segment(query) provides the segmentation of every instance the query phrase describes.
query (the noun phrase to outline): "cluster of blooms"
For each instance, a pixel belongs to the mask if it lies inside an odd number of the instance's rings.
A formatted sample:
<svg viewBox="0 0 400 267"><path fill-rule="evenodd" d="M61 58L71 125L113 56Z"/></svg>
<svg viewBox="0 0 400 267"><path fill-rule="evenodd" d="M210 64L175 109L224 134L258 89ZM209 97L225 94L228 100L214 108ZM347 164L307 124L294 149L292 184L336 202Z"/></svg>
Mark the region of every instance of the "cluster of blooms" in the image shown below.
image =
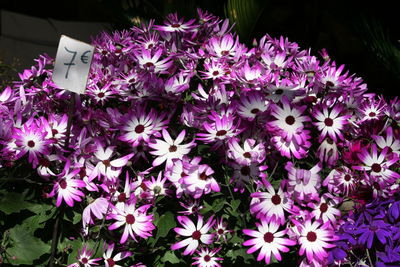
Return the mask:
<svg viewBox="0 0 400 267"><path fill-rule="evenodd" d="M104 220L110 232L120 235L119 243L136 242L154 235L154 212L160 195L175 200L183 208L177 209L176 219L182 227L176 227L177 239L171 241L173 251L184 248L183 255L193 255L194 264L201 266L219 266L223 259L219 253L227 236L234 226L211 214L204 218L199 212L206 197L229 188L229 192L242 200L253 217L251 226L237 234L251 237L242 244L250 254L260 250L256 260L271 263L271 256L280 261L283 253L297 247L301 266L323 266L344 263L350 259L343 251L356 244L371 246L377 242L386 246L377 253L378 262L398 261L398 240L399 204L393 200L399 188L397 168L400 154L399 127L400 99L387 100L369 92L361 79L344 71L344 66L337 66L323 50L320 59L284 38L275 39L266 35L249 48L239 42L237 35L232 32L228 22L199 10L197 20L184 21L175 14L169 15L163 25L148 24L112 34L103 33L92 42L96 49L85 94L77 96L58 88L51 80L53 59L42 55L34 67L20 74L20 80L0 93L0 167L8 168L27 161L53 189L43 192L46 197L55 199L55 206L67 205L73 208L77 201L83 203L83 233L89 237L94 225L100 225ZM342 217L343 211L339 207L348 200L364 205L374 198L385 199L357 215ZM104 258L105 266L118 266L114 263L130 256L130 252L120 252L112 258L113 244L107 246ZM90 259L93 253L85 247L79 252L78 261L83 266L95 266L100 259ZM379 209L383 204L390 216ZM352 229L350 234L343 237L347 229ZM70 104L76 104L68 115ZM220 175L222 165L226 173ZM71 129L67 128L70 117Z"/></svg>

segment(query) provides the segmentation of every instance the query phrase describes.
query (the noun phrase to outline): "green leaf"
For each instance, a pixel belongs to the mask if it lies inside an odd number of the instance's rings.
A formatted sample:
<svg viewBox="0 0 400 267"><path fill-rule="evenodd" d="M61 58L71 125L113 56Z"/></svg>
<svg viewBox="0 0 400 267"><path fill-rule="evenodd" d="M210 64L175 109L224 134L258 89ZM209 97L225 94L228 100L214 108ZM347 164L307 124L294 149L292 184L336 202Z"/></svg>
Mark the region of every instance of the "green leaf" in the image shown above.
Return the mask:
<svg viewBox="0 0 400 267"><path fill-rule="evenodd" d="M174 251L168 250L161 259L161 260L163 263L168 262L173 263L171 264L176 264L180 262L180 259L175 255Z"/></svg>
<svg viewBox="0 0 400 267"><path fill-rule="evenodd" d="M21 225L17 225L11 229L9 237L11 242L11 247L6 249L7 255L9 255L8 262L15 265L23 264L32 265L34 260L38 259L41 256L46 253L49 253L50 249L50 245L43 242L38 238L33 236L32 232L25 228Z"/></svg>
<svg viewBox="0 0 400 267"><path fill-rule="evenodd" d="M168 211L160 216L157 223L157 230L156 239L160 238L161 237L166 237L170 230L175 227L177 226L174 215L172 212Z"/></svg>
<svg viewBox="0 0 400 267"><path fill-rule="evenodd" d="M20 212L20 211L25 209L29 209L33 204L24 200L25 196L24 194L18 193L13 192L1 191L2 196L0 196L0 211L1 211L8 215L14 213Z"/></svg>
<svg viewBox="0 0 400 267"><path fill-rule="evenodd" d="M31 211L35 213L36 214L30 217L29 217L22 222L23 227L27 229L32 232L33 232L37 229L42 228L45 226L45 222L52 218L56 211L55 207L51 205L41 204L34 204L28 209Z"/></svg>

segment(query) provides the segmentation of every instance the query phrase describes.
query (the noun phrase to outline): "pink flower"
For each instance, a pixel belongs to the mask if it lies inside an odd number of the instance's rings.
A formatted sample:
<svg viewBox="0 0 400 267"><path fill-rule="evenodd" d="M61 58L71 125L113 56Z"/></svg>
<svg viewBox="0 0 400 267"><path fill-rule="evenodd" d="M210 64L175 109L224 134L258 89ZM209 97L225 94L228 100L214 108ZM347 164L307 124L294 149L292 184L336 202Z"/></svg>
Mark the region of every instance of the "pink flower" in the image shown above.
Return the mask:
<svg viewBox="0 0 400 267"><path fill-rule="evenodd" d="M258 230L244 229L243 233L254 238L246 241L242 244L245 246L253 246L247 250L247 253L250 254L260 249L261 249L256 261L260 261L264 259L266 264L269 264L271 259L271 253L279 261L283 260L282 259L280 252L288 252L289 250L288 246L296 245L296 241L287 238L283 238L287 231L288 230L283 230L278 232L279 224L273 220L268 223L263 219L261 219L261 224L256 222Z"/></svg>
<svg viewBox="0 0 400 267"><path fill-rule="evenodd" d="M172 66L173 62L171 60L170 62L170 57L165 58L161 60L160 59L160 58L164 52L163 49L159 49L155 50L155 52L152 56L151 50L143 49L139 51L141 52L134 50L134 53L138 61L138 62L142 69L152 72L157 73L163 74L168 72L167 70Z"/></svg>
<svg viewBox="0 0 400 267"><path fill-rule="evenodd" d="M318 173L322 168L320 164L315 165L312 169L308 170L302 169L298 169L293 166L292 162L287 162L285 168L288 172L288 190L290 191L294 190L295 198L300 201L308 201L313 199L318 198L319 194L318 191L321 185L320 177Z"/></svg>
<svg viewBox="0 0 400 267"><path fill-rule="evenodd" d="M261 114L267 110L269 104L267 100L263 97L263 95L257 92L251 92L246 95L242 95L238 104L237 111L240 116L250 121L253 121L256 117L256 116Z"/></svg>
<svg viewBox="0 0 400 267"><path fill-rule="evenodd" d="M337 136L339 139L343 139L342 131L347 122L350 117L351 119L351 115L344 115L340 116L340 114L343 110L343 108L337 105L332 107L331 111L328 113L328 107L325 103L322 107L322 110L318 109L319 108L314 109L314 117L319 121L314 123L321 132L319 139L319 143L328 135L334 142L338 142Z"/></svg>
<svg viewBox="0 0 400 267"><path fill-rule="evenodd" d="M219 257L215 257L215 254L222 248L218 248L210 250L209 248L201 248L201 249L197 251L198 256L192 258L196 261L191 264L193 265L197 265L200 267L221 267L221 265L216 261L221 261L224 259Z"/></svg>
<svg viewBox="0 0 400 267"><path fill-rule="evenodd" d="M124 252L120 252L115 255L112 257L115 245L114 243L108 244L105 243L104 245L104 249L103 258L105 265L105 267L122 267L122 265L119 265L115 263L123 259L128 257L132 255L132 253L128 251Z"/></svg>
<svg viewBox="0 0 400 267"><path fill-rule="evenodd" d="M91 258L94 253L94 251L90 249L88 249L87 245L84 245L82 249L78 249L78 251L77 258L80 264L79 266L88 267L90 267L94 265L98 265L97 261L98 261L102 258L98 258L92 259Z"/></svg>
<svg viewBox="0 0 400 267"><path fill-rule="evenodd" d="M185 137L187 131L182 130L175 140L173 140L168 132L163 128L162 135L164 140L157 139L153 142L149 143L149 147L155 150L149 152L157 157L153 162L153 166L158 166L166 161L166 168L168 169L172 167L173 163L172 159L182 159L182 157L190 152L191 148L195 146L194 140L187 144L181 144Z"/></svg>
<svg viewBox="0 0 400 267"><path fill-rule="evenodd" d="M219 192L220 188L216 180L212 175L214 172L211 167L206 164L200 164L202 165L193 166L190 174L184 176L178 181L184 184L187 191L190 194L196 199L200 198L204 194L208 194L212 192Z"/></svg>
<svg viewBox="0 0 400 267"><path fill-rule="evenodd" d="M98 219L103 219L104 216L107 215L107 212L110 212L112 207L109 201L103 197L99 197L89 204L83 211L82 218L83 228L86 234L88 233L87 228L89 224L94 224L93 216L92 215Z"/></svg>
<svg viewBox="0 0 400 267"><path fill-rule="evenodd" d="M176 233L182 236L186 236L189 237L172 245L170 249L175 250L186 247L185 251L184 251L183 255L193 254L197 248L200 244L200 242L206 244L211 244L213 239L214 234L207 234L215 222L212 215L208 220L207 223L203 225L203 217L200 215L198 215L198 220L196 226L187 216L178 216L177 218L179 222L184 228L175 227L174 230Z"/></svg>
<svg viewBox="0 0 400 267"><path fill-rule="evenodd" d="M121 244L125 243L129 236L137 242L136 235L145 239L152 236L151 232L155 227L152 222L153 222L153 215L147 215L146 213L150 206L151 205L144 205L137 208L135 206L135 203L127 204L115 208L113 212L109 217L117 221L108 227L109 230L113 230L125 225L123 233L120 240Z"/></svg>
<svg viewBox="0 0 400 267"><path fill-rule="evenodd" d="M328 243L338 239L331 227L329 222L322 224L322 222L316 219L313 223L310 218L303 223L295 222L299 235L298 241L301 247L300 248L299 254L302 255L305 253L309 262L318 261L323 262L327 258L328 254L326 249L331 248L336 246L330 243Z"/></svg>
<svg viewBox="0 0 400 267"><path fill-rule="evenodd" d="M228 157L234 159L238 163L244 165L249 165L252 163L261 163L265 158L266 155L264 143L256 143L256 140L250 138L245 140L242 148L236 139L232 138L228 144L229 148L228 153Z"/></svg>
<svg viewBox="0 0 400 267"><path fill-rule="evenodd" d="M179 19L176 13L172 14L169 14L164 22L164 26L155 25L154 28L157 30L165 32L180 32L184 33L192 31L197 27L192 24L196 21L193 19L190 20L186 22L185 23L183 18Z"/></svg>
<svg viewBox="0 0 400 267"><path fill-rule="evenodd" d="M57 193L57 198L56 205L57 207L61 205L62 200L64 200L68 206L72 207L74 204L74 200L79 202L83 199L80 198L86 195L77 189L86 186L86 183L82 180L73 178L79 173L80 169L74 169L71 173L69 167L70 167L70 163L68 160L64 167L64 171L58 176L58 181L54 185L53 189L49 195L51 198Z"/></svg>

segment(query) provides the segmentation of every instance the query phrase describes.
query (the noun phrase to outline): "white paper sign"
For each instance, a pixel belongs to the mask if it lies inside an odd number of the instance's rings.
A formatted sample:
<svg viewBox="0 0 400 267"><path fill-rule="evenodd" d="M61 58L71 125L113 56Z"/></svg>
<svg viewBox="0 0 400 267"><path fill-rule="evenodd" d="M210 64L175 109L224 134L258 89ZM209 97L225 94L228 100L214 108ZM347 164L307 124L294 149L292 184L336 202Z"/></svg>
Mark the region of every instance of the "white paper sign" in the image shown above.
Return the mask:
<svg viewBox="0 0 400 267"><path fill-rule="evenodd" d="M81 94L85 92L90 67L95 47L86 43L73 39L62 34L58 48L52 78L54 83L61 88Z"/></svg>

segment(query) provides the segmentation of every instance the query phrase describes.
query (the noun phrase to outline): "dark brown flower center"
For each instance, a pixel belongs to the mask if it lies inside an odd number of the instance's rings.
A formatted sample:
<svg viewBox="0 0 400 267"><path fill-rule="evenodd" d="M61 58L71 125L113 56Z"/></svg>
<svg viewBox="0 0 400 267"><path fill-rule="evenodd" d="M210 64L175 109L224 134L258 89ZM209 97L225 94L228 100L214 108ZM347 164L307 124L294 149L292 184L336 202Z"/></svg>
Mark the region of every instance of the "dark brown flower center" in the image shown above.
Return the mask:
<svg viewBox="0 0 400 267"><path fill-rule="evenodd" d="M128 214L126 217L126 223L129 224L134 224L135 222L135 218L132 214Z"/></svg>
<svg viewBox="0 0 400 267"><path fill-rule="evenodd" d="M35 142L31 140L30 139L27 143L28 146L32 148L35 146Z"/></svg>
<svg viewBox="0 0 400 267"><path fill-rule="evenodd" d="M374 163L371 167L372 171L376 172L380 172L382 168L381 168L380 164Z"/></svg>
<svg viewBox="0 0 400 267"><path fill-rule="evenodd" d="M85 177L86 175L86 168L85 167L81 167L79 173L79 175L81 179Z"/></svg>
<svg viewBox="0 0 400 267"><path fill-rule="evenodd" d="M327 87L334 87L334 83L331 81L327 81L326 84Z"/></svg>
<svg viewBox="0 0 400 267"><path fill-rule="evenodd" d="M229 55L229 51L227 50L223 50L225 51L221 51L221 54L224 56Z"/></svg>
<svg viewBox="0 0 400 267"><path fill-rule="evenodd" d="M273 242L274 238L274 235L270 232L268 232L264 234L264 241L268 243L269 243Z"/></svg>
<svg viewBox="0 0 400 267"><path fill-rule="evenodd" d="M194 231L192 234L192 238L196 240L199 240L201 237L201 232L198 230Z"/></svg>
<svg viewBox="0 0 400 267"><path fill-rule="evenodd" d="M57 129L52 129L52 135L54 136L59 133Z"/></svg>
<svg viewBox="0 0 400 267"><path fill-rule="evenodd" d="M323 213L327 211L328 209L328 205L326 203L322 203L319 208L321 213Z"/></svg>
<svg viewBox="0 0 400 267"><path fill-rule="evenodd" d="M284 92L283 91L282 89L279 89L275 90L275 92L276 95L280 95Z"/></svg>
<svg viewBox="0 0 400 267"><path fill-rule="evenodd" d="M347 173L344 177L345 182L346 181L350 181L351 180L351 176L348 174Z"/></svg>
<svg viewBox="0 0 400 267"><path fill-rule="evenodd" d="M281 198L278 194L274 194L276 195L272 196L271 201L274 205L278 205L281 204Z"/></svg>
<svg viewBox="0 0 400 267"><path fill-rule="evenodd" d="M111 165L110 161L108 160L103 160L102 162L106 167L110 167Z"/></svg>
<svg viewBox="0 0 400 267"><path fill-rule="evenodd" d="M115 263L115 262L112 258L108 258L107 261L109 267L114 267Z"/></svg>
<svg viewBox="0 0 400 267"><path fill-rule="evenodd" d="M325 125L329 127L333 125L333 120L330 118L326 118L324 121Z"/></svg>
<svg viewBox="0 0 400 267"><path fill-rule="evenodd" d="M257 108L255 108L251 110L252 115L253 114L257 114L260 110Z"/></svg>
<svg viewBox="0 0 400 267"><path fill-rule="evenodd" d="M286 117L285 122L289 125L293 125L295 122L295 118L294 117L290 115L291 116Z"/></svg>
<svg viewBox="0 0 400 267"><path fill-rule="evenodd" d="M170 145L169 152L172 152L170 153L175 152L177 151L177 146L176 145L172 145L171 147Z"/></svg>
<svg viewBox="0 0 400 267"><path fill-rule="evenodd" d="M205 172L202 172L199 177L201 180L207 180L208 177Z"/></svg>
<svg viewBox="0 0 400 267"><path fill-rule="evenodd" d="M211 74L214 76L218 76L219 75L219 71L215 71Z"/></svg>
<svg viewBox="0 0 400 267"><path fill-rule="evenodd" d="M100 98L102 98L106 95L102 92L101 92L96 95Z"/></svg>
<svg viewBox="0 0 400 267"><path fill-rule="evenodd" d="M149 68L154 66L155 65L151 62L148 62L144 64L144 66Z"/></svg>
<svg viewBox="0 0 400 267"><path fill-rule="evenodd" d="M81 259L81 261L83 264L87 264L88 263L88 259L85 257Z"/></svg>
<svg viewBox="0 0 400 267"><path fill-rule="evenodd" d="M247 158L251 158L251 153L249 152L245 152L244 154L243 152L243 157Z"/></svg>
<svg viewBox="0 0 400 267"><path fill-rule="evenodd" d="M44 158L40 158L39 161L39 165L40 165L47 168L48 167L50 166L50 161L48 159Z"/></svg>
<svg viewBox="0 0 400 267"><path fill-rule="evenodd" d="M307 233L307 240L311 242L315 242L317 240L317 236L315 232L314 232L311 231Z"/></svg>
<svg viewBox="0 0 400 267"><path fill-rule="evenodd" d="M144 132L145 127L143 127L145 126L140 124L135 127L135 132L139 134L140 133Z"/></svg>
<svg viewBox="0 0 400 267"><path fill-rule="evenodd" d="M217 233L220 235L224 234L224 230L220 228L221 229L218 229Z"/></svg>
<svg viewBox="0 0 400 267"><path fill-rule="evenodd" d="M207 262L208 262L212 259L211 258L209 255L205 255L204 257L204 261Z"/></svg>
<svg viewBox="0 0 400 267"><path fill-rule="evenodd" d="M118 196L118 202L125 202L126 200L126 194L124 193L120 193Z"/></svg>
<svg viewBox="0 0 400 267"><path fill-rule="evenodd" d="M175 23L170 26L174 28L179 28L181 25L177 23Z"/></svg>
<svg viewBox="0 0 400 267"><path fill-rule="evenodd" d="M59 181L59 185L62 189L66 189L67 185L67 181L66 183L65 179L61 179L63 180Z"/></svg>
<svg viewBox="0 0 400 267"><path fill-rule="evenodd" d="M219 130L218 132L217 130L216 136L223 136L227 134L227 131L225 130Z"/></svg>
<svg viewBox="0 0 400 267"><path fill-rule="evenodd" d="M376 115L376 113L374 112L370 112L369 115L371 117L375 117Z"/></svg>

